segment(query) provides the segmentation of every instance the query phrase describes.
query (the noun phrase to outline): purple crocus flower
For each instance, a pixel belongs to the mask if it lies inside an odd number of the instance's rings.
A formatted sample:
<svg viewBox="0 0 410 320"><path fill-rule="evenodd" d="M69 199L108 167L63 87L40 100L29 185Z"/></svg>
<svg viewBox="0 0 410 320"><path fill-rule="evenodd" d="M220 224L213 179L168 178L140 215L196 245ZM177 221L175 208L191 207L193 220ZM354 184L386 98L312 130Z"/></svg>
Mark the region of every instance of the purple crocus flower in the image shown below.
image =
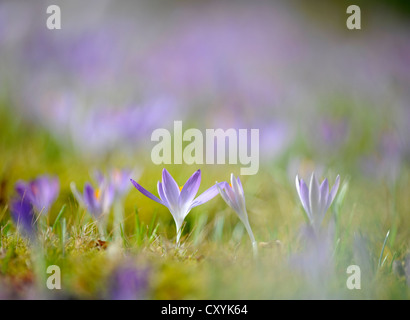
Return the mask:
<svg viewBox="0 0 410 320"><path fill-rule="evenodd" d="M224 200L237 214L239 218L245 226L251 240L255 256L257 253L257 243L254 237L252 230L250 226L247 212L245 202L245 198L243 188L240 179L231 174L231 184L224 182L221 183L222 189L218 184L216 185L221 195Z"/></svg>
<svg viewBox="0 0 410 320"><path fill-rule="evenodd" d="M35 234L36 226L36 218L32 204L28 198L23 196L20 196L12 201L10 208L12 218L17 227L21 229L22 233L30 238Z"/></svg>
<svg viewBox="0 0 410 320"><path fill-rule="evenodd" d="M129 180L133 174L133 171L129 169L125 169L121 170L117 169L113 169L110 173L110 180L113 185L115 192L116 196L121 197L128 193L130 187Z"/></svg>
<svg viewBox="0 0 410 320"><path fill-rule="evenodd" d="M96 179L99 185L103 185L105 183L110 184L114 190L114 195L115 199L120 199L128 193L130 186L129 182L132 176L139 175L138 170L125 169L121 169L115 168L110 170L108 176L104 175L102 172L97 170L95 173Z"/></svg>
<svg viewBox="0 0 410 320"><path fill-rule="evenodd" d="M59 181L57 177L52 177L45 175L37 178L29 182L20 181L16 183L16 190L20 196L30 202L38 213L47 214L51 206L57 198L59 191Z"/></svg>
<svg viewBox="0 0 410 320"><path fill-rule="evenodd" d="M162 182L158 182L157 186L160 199L145 189L131 178L131 181L136 188L136 189L149 198L167 207L171 213L176 224L177 234L176 244L179 244L181 233L181 228L184 220L192 208L200 205L214 198L219 193L216 185L212 186L196 198L195 197L199 188L201 180L201 171L197 170L186 182L183 187L179 187L178 185L168 171L164 167L162 174Z"/></svg>
<svg viewBox="0 0 410 320"><path fill-rule="evenodd" d="M311 224L315 230L318 230L324 218L326 212L329 208L333 201L337 193L340 181L340 176L338 175L335 183L329 193L329 184L327 178L322 182L320 186L318 181L313 171L311 178L309 188L308 188L303 179L299 179L298 174L296 177L296 188L303 207L306 213Z"/></svg>
<svg viewBox="0 0 410 320"><path fill-rule="evenodd" d="M94 187L89 183L85 184L83 195L78 191L74 183L71 183L71 189L75 197L81 206L85 207L91 214L95 219L99 219L103 215L108 213L113 202L114 196L114 189L111 184L104 183L100 184L98 188L94 189Z"/></svg>

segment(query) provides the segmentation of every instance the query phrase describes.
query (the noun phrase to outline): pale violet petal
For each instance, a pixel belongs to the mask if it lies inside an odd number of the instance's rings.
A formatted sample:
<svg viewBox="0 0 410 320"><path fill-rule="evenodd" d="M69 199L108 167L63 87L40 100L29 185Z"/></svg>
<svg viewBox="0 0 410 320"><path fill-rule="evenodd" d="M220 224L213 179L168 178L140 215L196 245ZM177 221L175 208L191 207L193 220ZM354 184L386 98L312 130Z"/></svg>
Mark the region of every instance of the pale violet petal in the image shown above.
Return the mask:
<svg viewBox="0 0 410 320"><path fill-rule="evenodd" d="M216 185L215 185L211 187L198 196L193 202L190 207L191 209L202 204L203 204L208 201L215 197L219 192Z"/></svg>
<svg viewBox="0 0 410 320"><path fill-rule="evenodd" d="M163 202L164 205L168 208L169 208L169 205L165 195L163 189L162 183L159 181L158 180L157 187L158 193L160 197Z"/></svg>
<svg viewBox="0 0 410 320"><path fill-rule="evenodd" d="M327 202L327 210L330 207L337 193L339 187L340 181L340 176L338 175L336 179L335 183L332 188L328 197Z"/></svg>
<svg viewBox="0 0 410 320"><path fill-rule="evenodd" d="M187 205L187 204L190 205L195 197L198 191L201 181L201 171L197 170L187 181L184 185L179 196L179 207L181 208Z"/></svg>
<svg viewBox="0 0 410 320"><path fill-rule="evenodd" d="M309 194L309 190L305 182L304 182L302 178L300 181L300 197L302 205L310 221L313 222L313 217L310 209Z"/></svg>
<svg viewBox="0 0 410 320"><path fill-rule="evenodd" d="M177 184L173 178L165 168L164 167L162 177L163 179L162 184L163 190L168 202L170 208L174 210L178 210L178 202L180 191L179 193L179 188Z"/></svg>
<svg viewBox="0 0 410 320"><path fill-rule="evenodd" d="M325 179L320 186L320 220L324 220L323 219L328 208L327 207L327 201L329 193L329 186L328 181L329 180Z"/></svg>
<svg viewBox="0 0 410 320"><path fill-rule="evenodd" d="M315 223L318 223L317 219L319 214L320 214L320 204L319 199L320 201L320 195L319 184L316 177L314 173L312 173L309 189L309 197L310 211Z"/></svg>
<svg viewBox="0 0 410 320"><path fill-rule="evenodd" d="M152 200L153 200L161 204L166 206L166 204L161 200L157 197L148 191L132 179L130 179L130 180L137 190L141 192L144 195Z"/></svg>
<svg viewBox="0 0 410 320"><path fill-rule="evenodd" d="M237 199L238 207L240 207L243 212L246 212L245 195L244 197L243 189L241 189L236 178L232 175L233 179L231 179L232 186Z"/></svg>

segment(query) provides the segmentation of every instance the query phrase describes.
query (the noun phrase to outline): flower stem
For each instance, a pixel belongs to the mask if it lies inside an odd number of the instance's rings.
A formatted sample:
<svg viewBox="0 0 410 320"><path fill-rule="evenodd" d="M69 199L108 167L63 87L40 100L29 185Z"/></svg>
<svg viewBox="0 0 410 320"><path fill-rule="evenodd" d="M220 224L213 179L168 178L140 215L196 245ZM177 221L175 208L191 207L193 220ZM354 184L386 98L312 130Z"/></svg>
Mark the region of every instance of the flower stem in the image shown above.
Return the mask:
<svg viewBox="0 0 410 320"><path fill-rule="evenodd" d="M124 209L120 200L116 200L114 204L114 239L117 240L121 238L121 230L120 226L123 220L123 217Z"/></svg>
<svg viewBox="0 0 410 320"><path fill-rule="evenodd" d="M96 222L97 224L97 228L99 233L100 239L100 240L104 241L106 240L105 231L105 224L103 218L104 217L100 217Z"/></svg>
<svg viewBox="0 0 410 320"><path fill-rule="evenodd" d="M179 247L180 245L180 239L182 232L182 228L177 228L176 243L176 247Z"/></svg>
<svg viewBox="0 0 410 320"><path fill-rule="evenodd" d="M252 245L254 259L255 258L258 256L258 250L257 243L254 237L253 233L249 224L248 222L246 225L245 223L245 227L247 231L250 238Z"/></svg>

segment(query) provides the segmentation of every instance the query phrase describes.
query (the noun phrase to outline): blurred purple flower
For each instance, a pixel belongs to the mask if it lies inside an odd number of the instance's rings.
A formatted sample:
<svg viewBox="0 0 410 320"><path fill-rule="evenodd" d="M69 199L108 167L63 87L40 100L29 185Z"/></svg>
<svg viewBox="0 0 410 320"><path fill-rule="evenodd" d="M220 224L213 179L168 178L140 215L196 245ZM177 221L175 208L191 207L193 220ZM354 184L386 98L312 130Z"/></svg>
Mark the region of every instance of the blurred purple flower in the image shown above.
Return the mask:
<svg viewBox="0 0 410 320"><path fill-rule="evenodd" d="M172 111L172 102L168 99L160 98L162 99L155 99L140 105L130 105L126 107L119 108L109 107L101 107L94 103L89 110L72 110L68 124L69 135L75 147L82 153L86 155L97 156L105 155L115 151L128 152L133 151L137 148L143 146L150 140L150 136L153 130L164 125L163 110L166 109L170 114Z"/></svg>
<svg viewBox="0 0 410 320"><path fill-rule="evenodd" d="M318 181L313 171L311 178L309 188L307 186L303 180L296 176L296 188L303 207L308 217L311 224L315 230L318 230L324 218L326 212L329 208L333 201L337 193L340 181L340 175L337 176L335 183L329 193L329 184L327 179L324 180L320 186Z"/></svg>
<svg viewBox="0 0 410 320"><path fill-rule="evenodd" d="M20 197L30 202L38 213L47 214L51 206L57 198L59 191L59 181L57 177L52 177L45 175L37 178L29 182L20 181L16 183L16 191L19 193Z"/></svg>
<svg viewBox="0 0 410 320"><path fill-rule="evenodd" d="M135 175L132 170L128 169L119 170L117 169L113 169L110 173L110 180L114 187L115 192L116 196L121 197L127 193L129 191L130 187L129 181L133 175Z"/></svg>
<svg viewBox="0 0 410 320"><path fill-rule="evenodd" d="M240 179L231 174L231 184L226 183L228 182L223 182L219 184L216 184L217 189L226 203L235 211L242 222L244 224L250 238L255 256L257 253L257 244L250 226L247 212L245 202L245 198L243 188Z"/></svg>
<svg viewBox="0 0 410 320"><path fill-rule="evenodd" d="M269 160L274 159L283 154L290 145L294 139L295 134L294 129L289 124L284 121L272 121L269 125L263 124L260 128L260 151L262 152L264 160Z"/></svg>
<svg viewBox="0 0 410 320"><path fill-rule="evenodd" d="M378 138L376 149L371 155L361 158L360 165L362 172L366 174L371 178L387 182L391 187L395 183L400 176L400 172L404 157L404 153L398 136L392 132L383 132Z"/></svg>
<svg viewBox="0 0 410 320"><path fill-rule="evenodd" d="M343 118L339 119L326 118L324 117L319 124L319 131L320 135L318 140L320 141L319 146L320 151L324 151L323 147L329 147L333 149L341 147L346 140L347 136L349 132L349 124L347 120Z"/></svg>
<svg viewBox="0 0 410 320"><path fill-rule="evenodd" d="M73 194L81 206L85 207L89 212L95 219L99 219L103 215L107 214L110 209L114 199L114 189L112 185L108 183L104 182L99 185L96 189L89 183L85 183L83 195L78 191L73 181L70 186Z"/></svg>
<svg viewBox="0 0 410 320"><path fill-rule="evenodd" d="M10 207L11 215L12 218L17 227L21 230L24 235L32 239L36 231L36 220L37 222L36 216L34 212L33 206L31 202L27 197L19 195L19 197L13 200Z"/></svg>
<svg viewBox="0 0 410 320"><path fill-rule="evenodd" d="M303 245L300 252L292 254L289 259L289 264L291 268L302 274L309 283L314 286L312 289L317 289L317 293L319 296L324 294L323 288L322 286L327 284L327 279L332 275L334 265L332 257L334 233L334 226L330 224L327 230L324 229L320 232L315 231L311 225L304 225L301 230L300 235L300 240ZM314 295L315 290L310 292Z"/></svg>
<svg viewBox="0 0 410 320"><path fill-rule="evenodd" d="M131 264L129 263L124 265L119 266L111 275L110 280L109 299L114 300L140 300L146 298L146 293L148 286L148 272L144 269L140 270Z"/></svg>
<svg viewBox="0 0 410 320"><path fill-rule="evenodd" d="M158 181L158 192L160 199L145 189L131 178L131 181L136 188L136 189L149 198L167 207L172 215L176 224L177 234L176 244L179 244L182 224L186 216L187 216L191 209L204 203L212 199L219 193L216 185L212 186L196 198L195 197L199 188L201 180L201 171L197 170L187 181L183 187L179 187L173 178L164 167L162 174L162 183Z"/></svg>
<svg viewBox="0 0 410 320"><path fill-rule="evenodd" d="M99 185L107 184L111 185L114 191L114 199L120 199L127 194L131 186L129 182L132 176L140 175L139 170L135 169L133 170L128 168L124 169L113 168L109 172L107 176L102 173L101 171L97 170L95 174L96 179Z"/></svg>

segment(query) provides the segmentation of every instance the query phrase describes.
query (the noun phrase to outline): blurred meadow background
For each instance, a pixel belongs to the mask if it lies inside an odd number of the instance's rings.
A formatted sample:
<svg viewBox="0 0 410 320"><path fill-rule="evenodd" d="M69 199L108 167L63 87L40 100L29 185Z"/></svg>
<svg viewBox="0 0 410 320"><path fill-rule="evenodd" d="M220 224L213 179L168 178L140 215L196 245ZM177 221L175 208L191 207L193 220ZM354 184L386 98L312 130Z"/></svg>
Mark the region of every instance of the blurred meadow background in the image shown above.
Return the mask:
<svg viewBox="0 0 410 320"><path fill-rule="evenodd" d="M0 298L11 299L396 299L410 299L410 174L410 8L407 1L331 1L110 1L3 1L0 7ZM174 220L167 208L145 197L133 187L128 178L134 179L154 194L164 166L153 164L151 160L151 132L159 127L173 130L174 120L183 120L183 128L260 129L260 167L257 175L241 176L249 219L258 247L258 256L254 257L246 229L235 213L219 196L192 210L185 219L180 247L175 246L176 234ZM328 178L331 187L340 174L338 193L321 226L321 238L310 242L308 220L295 187L296 174L308 181L313 170L320 180ZM90 211L74 194L76 189L82 193L87 181L96 186L102 178L115 180L123 170L128 170L126 184L120 196L106 207L106 226L99 226ZM219 181L229 181L231 172L238 176L241 165L165 165L180 186L199 168L202 173L200 193ZM52 177L56 182L48 195L49 207L34 213L33 223L17 227L19 213L35 211L30 203L27 207L19 188L39 177ZM49 4L59 4L62 16L62 30L48 30L46 9ZM351 3L361 7L361 30L348 30L346 9ZM361 290L349 290L346 286L348 265L358 265L361 269ZM50 264L61 267L61 290L47 290L47 268Z"/></svg>

